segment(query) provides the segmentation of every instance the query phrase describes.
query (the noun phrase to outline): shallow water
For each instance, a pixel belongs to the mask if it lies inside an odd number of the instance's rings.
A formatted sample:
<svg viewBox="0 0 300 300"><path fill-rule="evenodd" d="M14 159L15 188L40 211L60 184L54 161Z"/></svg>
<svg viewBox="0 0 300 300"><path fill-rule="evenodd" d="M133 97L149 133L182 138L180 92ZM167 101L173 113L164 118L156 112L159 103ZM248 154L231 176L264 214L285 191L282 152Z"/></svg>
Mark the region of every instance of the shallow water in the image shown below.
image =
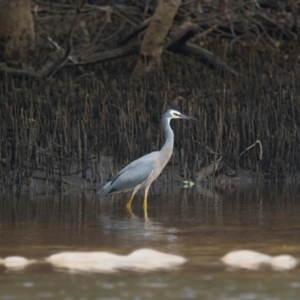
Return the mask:
<svg viewBox="0 0 300 300"><path fill-rule="evenodd" d="M181 255L187 258L188 262L177 270L145 273L122 271L111 274L76 274L54 269L46 264L31 265L22 271L9 271L0 266L0 299L127 299L292 299L300 299L300 267L286 272L278 272L269 270L257 271L230 271L218 260L227 252L238 249L250 249L263 252L270 255L291 254L300 259L300 187L256 187L248 188L206 189L196 188L167 191L156 189L149 197L148 218L143 215L141 199L137 198L133 204L133 215L129 214L125 208L127 196L122 195L112 198L101 199L94 193L83 193L75 191L42 195L2 195L0 199L0 257L19 255L29 258L42 258L61 251L109 251L121 254L127 254L136 249L147 247L162 251Z"/></svg>

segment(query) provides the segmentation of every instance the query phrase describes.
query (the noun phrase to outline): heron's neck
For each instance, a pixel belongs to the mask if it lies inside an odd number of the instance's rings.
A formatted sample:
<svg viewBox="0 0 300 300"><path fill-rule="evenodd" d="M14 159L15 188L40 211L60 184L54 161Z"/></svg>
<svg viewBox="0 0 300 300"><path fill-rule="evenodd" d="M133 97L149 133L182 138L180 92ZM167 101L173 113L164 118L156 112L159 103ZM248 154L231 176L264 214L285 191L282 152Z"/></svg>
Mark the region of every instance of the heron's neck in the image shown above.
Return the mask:
<svg viewBox="0 0 300 300"><path fill-rule="evenodd" d="M166 152L165 151L171 155L173 149L174 139L174 134L172 129L170 126L170 118L168 118L163 120L163 127L165 135L166 140L164 145L161 150L162 152Z"/></svg>

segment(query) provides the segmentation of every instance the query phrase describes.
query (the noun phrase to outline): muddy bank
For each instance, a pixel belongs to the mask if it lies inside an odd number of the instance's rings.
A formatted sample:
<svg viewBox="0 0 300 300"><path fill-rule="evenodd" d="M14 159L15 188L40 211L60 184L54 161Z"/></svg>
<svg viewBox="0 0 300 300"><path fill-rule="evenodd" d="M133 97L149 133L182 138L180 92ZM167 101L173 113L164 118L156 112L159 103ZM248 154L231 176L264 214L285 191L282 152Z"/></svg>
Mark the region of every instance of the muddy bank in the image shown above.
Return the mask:
<svg viewBox="0 0 300 300"><path fill-rule="evenodd" d="M51 175L41 168L33 170L27 183L20 187L14 186L12 190L26 192L43 193L48 191L59 190L63 191L98 190L115 175L124 166L120 165L118 169L114 168L117 164L113 163L113 158L105 156L101 158L101 163L93 162L91 167L84 169L85 175L83 179L82 172L78 172L76 166L72 166L73 172L68 175L60 175L59 170L55 170ZM214 188L219 189L241 187L247 187L255 185L267 185L273 183L265 174L261 173L257 174L251 171L241 170L234 174L226 174L220 170L217 174L213 174L200 180L195 176L192 175L191 178L184 177L179 164L172 165L170 162L161 174L153 184L152 192L161 188L166 189L191 188L195 185L202 190ZM3 185L0 189L5 190Z"/></svg>

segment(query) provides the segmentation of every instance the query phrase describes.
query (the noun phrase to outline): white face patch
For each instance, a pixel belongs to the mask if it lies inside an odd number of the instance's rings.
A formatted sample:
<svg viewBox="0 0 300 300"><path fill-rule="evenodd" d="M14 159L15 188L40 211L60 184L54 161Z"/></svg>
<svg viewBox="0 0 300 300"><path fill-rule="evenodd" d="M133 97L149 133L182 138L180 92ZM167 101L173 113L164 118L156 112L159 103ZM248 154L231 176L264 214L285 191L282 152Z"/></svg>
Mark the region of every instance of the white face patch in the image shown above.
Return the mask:
<svg viewBox="0 0 300 300"><path fill-rule="evenodd" d="M180 118L181 113L177 111L173 110L175 111L172 111L172 117L175 118Z"/></svg>

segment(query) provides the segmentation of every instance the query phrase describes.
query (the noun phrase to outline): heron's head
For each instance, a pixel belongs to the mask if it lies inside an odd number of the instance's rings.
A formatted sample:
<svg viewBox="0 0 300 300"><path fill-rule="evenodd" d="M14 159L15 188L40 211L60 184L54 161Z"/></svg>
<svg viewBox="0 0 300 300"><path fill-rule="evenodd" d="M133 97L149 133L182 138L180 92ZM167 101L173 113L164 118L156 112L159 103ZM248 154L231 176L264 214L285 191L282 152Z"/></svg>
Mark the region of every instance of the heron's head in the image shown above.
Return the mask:
<svg viewBox="0 0 300 300"><path fill-rule="evenodd" d="M173 109L169 109L169 110L165 112L163 118L166 118L170 120L173 119L186 119L196 121L198 120L192 117L187 116L181 113L180 112Z"/></svg>

